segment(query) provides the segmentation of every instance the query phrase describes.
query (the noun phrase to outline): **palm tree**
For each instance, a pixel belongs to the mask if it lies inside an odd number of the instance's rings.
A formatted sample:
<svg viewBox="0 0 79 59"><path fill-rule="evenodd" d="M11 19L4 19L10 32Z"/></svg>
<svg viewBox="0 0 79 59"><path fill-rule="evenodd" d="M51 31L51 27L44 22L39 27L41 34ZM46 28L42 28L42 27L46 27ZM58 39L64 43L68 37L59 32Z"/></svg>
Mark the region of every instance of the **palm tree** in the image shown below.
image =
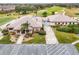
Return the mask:
<svg viewBox="0 0 79 59"><path fill-rule="evenodd" d="M43 17L47 17L47 12L43 12L42 16L43 14Z"/></svg>
<svg viewBox="0 0 79 59"><path fill-rule="evenodd" d="M21 25L21 32L25 32L25 30L28 30L28 23L25 23Z"/></svg>

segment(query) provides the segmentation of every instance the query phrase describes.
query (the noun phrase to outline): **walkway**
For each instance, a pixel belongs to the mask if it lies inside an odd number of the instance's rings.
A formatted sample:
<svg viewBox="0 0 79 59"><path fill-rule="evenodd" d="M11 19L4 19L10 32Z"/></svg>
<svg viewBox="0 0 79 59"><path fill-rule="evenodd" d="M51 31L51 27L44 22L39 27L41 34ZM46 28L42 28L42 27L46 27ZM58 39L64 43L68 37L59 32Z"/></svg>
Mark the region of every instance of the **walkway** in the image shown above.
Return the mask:
<svg viewBox="0 0 79 59"><path fill-rule="evenodd" d="M2 34L0 30L0 36L4 35Z"/></svg>
<svg viewBox="0 0 79 59"><path fill-rule="evenodd" d="M76 41L71 44L75 44L74 45L78 43L79 43L79 40Z"/></svg>
<svg viewBox="0 0 79 59"><path fill-rule="evenodd" d="M22 44L24 37L23 33L22 36L21 34L17 40L16 44Z"/></svg>
<svg viewBox="0 0 79 59"><path fill-rule="evenodd" d="M49 25L44 25L44 29L46 32L46 44L58 44L58 42L53 30L52 29Z"/></svg>
<svg viewBox="0 0 79 59"><path fill-rule="evenodd" d="M3 35L0 30L0 41L3 37Z"/></svg>

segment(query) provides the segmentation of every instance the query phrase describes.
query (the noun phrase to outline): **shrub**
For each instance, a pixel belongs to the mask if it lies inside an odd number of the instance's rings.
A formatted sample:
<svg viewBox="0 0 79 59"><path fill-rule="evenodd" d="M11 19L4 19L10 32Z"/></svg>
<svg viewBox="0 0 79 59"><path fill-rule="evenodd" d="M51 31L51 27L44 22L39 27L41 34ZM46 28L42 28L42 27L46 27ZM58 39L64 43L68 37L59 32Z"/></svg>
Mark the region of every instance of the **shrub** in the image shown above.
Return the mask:
<svg viewBox="0 0 79 59"><path fill-rule="evenodd" d="M78 27L74 27L74 28L73 32L77 34L79 34L79 28Z"/></svg>
<svg viewBox="0 0 79 59"><path fill-rule="evenodd" d="M74 13L77 15L79 15L79 13Z"/></svg>
<svg viewBox="0 0 79 59"><path fill-rule="evenodd" d="M75 33L75 34L79 34L79 25L69 25L67 26L61 27L57 27L56 30L64 32Z"/></svg>
<svg viewBox="0 0 79 59"><path fill-rule="evenodd" d="M5 30L2 30L3 35L8 35L9 34L8 30L4 29Z"/></svg>
<svg viewBox="0 0 79 59"><path fill-rule="evenodd" d="M42 16L43 14L43 17L47 17L47 12L43 12Z"/></svg>
<svg viewBox="0 0 79 59"><path fill-rule="evenodd" d="M71 24L73 25L68 25L68 27L79 27L79 25Z"/></svg>
<svg viewBox="0 0 79 59"><path fill-rule="evenodd" d="M59 28L60 26L61 25L57 24L54 26L52 27Z"/></svg>
<svg viewBox="0 0 79 59"><path fill-rule="evenodd" d="M41 35L46 35L46 32L42 30L38 32L40 36Z"/></svg>
<svg viewBox="0 0 79 59"><path fill-rule="evenodd" d="M71 28L67 27L60 27L56 29L59 31L66 32L71 32Z"/></svg>
<svg viewBox="0 0 79 59"><path fill-rule="evenodd" d="M69 27L73 30L70 30L74 33L78 34L79 32L79 25L70 25L67 27Z"/></svg>
<svg viewBox="0 0 79 59"><path fill-rule="evenodd" d="M56 14L54 13L56 12L52 12L52 15Z"/></svg>

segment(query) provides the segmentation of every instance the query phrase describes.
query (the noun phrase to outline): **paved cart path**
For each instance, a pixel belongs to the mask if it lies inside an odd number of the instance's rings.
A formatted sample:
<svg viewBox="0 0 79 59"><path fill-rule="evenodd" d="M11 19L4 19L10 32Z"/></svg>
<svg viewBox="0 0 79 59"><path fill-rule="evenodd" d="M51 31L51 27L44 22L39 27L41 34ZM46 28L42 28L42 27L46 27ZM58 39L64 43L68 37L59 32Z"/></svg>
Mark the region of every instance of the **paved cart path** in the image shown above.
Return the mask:
<svg viewBox="0 0 79 59"><path fill-rule="evenodd" d="M17 40L16 44L22 44L24 37L23 33L22 36L21 34Z"/></svg>
<svg viewBox="0 0 79 59"><path fill-rule="evenodd" d="M0 30L0 41L3 37L3 35Z"/></svg>
<svg viewBox="0 0 79 59"><path fill-rule="evenodd" d="M78 43L79 43L79 40L76 41L71 44L75 44L74 45Z"/></svg>
<svg viewBox="0 0 79 59"><path fill-rule="evenodd" d="M52 30L51 26L47 25L49 26L45 25L44 24L44 29L46 32L46 39L45 37L46 41L46 44L58 44L58 42L53 30Z"/></svg>
<svg viewBox="0 0 79 59"><path fill-rule="evenodd" d="M0 36L4 35L2 34L0 30Z"/></svg>

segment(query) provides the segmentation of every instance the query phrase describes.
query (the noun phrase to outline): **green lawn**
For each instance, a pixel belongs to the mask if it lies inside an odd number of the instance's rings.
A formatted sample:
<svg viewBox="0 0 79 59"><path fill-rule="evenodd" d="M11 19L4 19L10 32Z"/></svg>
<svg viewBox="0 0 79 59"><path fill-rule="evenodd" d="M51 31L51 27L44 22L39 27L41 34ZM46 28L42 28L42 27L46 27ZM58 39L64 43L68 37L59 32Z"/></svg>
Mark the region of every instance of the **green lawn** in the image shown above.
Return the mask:
<svg viewBox="0 0 79 59"><path fill-rule="evenodd" d="M0 17L0 25L2 25L12 20L13 19L15 18L12 17Z"/></svg>
<svg viewBox="0 0 79 59"><path fill-rule="evenodd" d="M45 44L46 43L45 39L45 35L40 35L36 33L35 35L34 33L34 38L33 39L26 42L23 43L25 44Z"/></svg>
<svg viewBox="0 0 79 59"><path fill-rule="evenodd" d="M55 29L55 34L57 38L60 43L71 43L77 40L79 40L79 36L75 35L77 34L68 33L57 31Z"/></svg>
<svg viewBox="0 0 79 59"><path fill-rule="evenodd" d="M7 35L5 36L0 40L0 44L11 44L14 43L10 41L10 37L11 36Z"/></svg>
<svg viewBox="0 0 79 59"><path fill-rule="evenodd" d="M47 16L51 15L52 13L50 11L46 10L39 10L37 13L38 16L44 16L42 14L45 12L47 12Z"/></svg>
<svg viewBox="0 0 79 59"><path fill-rule="evenodd" d="M52 12L61 12L63 9L63 7L58 6L54 6L46 9L49 11Z"/></svg>
<svg viewBox="0 0 79 59"><path fill-rule="evenodd" d="M78 43L74 45L76 46L76 47L79 52L79 43Z"/></svg>
<svg viewBox="0 0 79 59"><path fill-rule="evenodd" d="M19 17L20 15L12 13L10 14L0 14L0 25L2 25L10 21Z"/></svg>
<svg viewBox="0 0 79 59"><path fill-rule="evenodd" d="M60 12L64 9L62 7L58 6L54 6L52 7L41 10L40 9L37 13L38 16L44 16L42 14L45 12L47 12L47 16L52 15L52 12Z"/></svg>

